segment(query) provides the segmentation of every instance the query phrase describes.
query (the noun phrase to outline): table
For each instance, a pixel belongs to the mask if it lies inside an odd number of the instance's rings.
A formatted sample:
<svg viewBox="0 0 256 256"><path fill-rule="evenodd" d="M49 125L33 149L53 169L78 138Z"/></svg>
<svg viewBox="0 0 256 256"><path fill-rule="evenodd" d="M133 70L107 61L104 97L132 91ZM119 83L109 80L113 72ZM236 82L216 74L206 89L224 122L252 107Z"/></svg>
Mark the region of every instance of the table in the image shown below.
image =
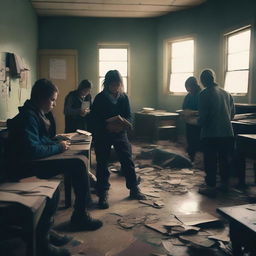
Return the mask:
<svg viewBox="0 0 256 256"><path fill-rule="evenodd" d="M135 134L137 138L141 138L146 139L151 141L155 141L163 139L175 140L176 138L176 125L179 114L177 113L168 112L164 111L156 111L156 110L148 113L140 112L135 113Z"/></svg>
<svg viewBox="0 0 256 256"><path fill-rule="evenodd" d="M62 153L45 158L40 159L35 161L41 162L39 161L47 161L52 160L65 159L74 158L74 156L77 158L81 157L81 160L84 160L85 156L87 159L86 163L88 174L90 170L91 152L91 148L92 136L86 136L81 134L75 133L71 140L75 142L70 144L70 148L66 151ZM67 208L71 206L72 196L72 187L70 175L64 174L64 181L65 203L65 207ZM81 141L79 140L85 139L86 137L86 141Z"/></svg>
<svg viewBox="0 0 256 256"><path fill-rule="evenodd" d="M235 206L229 207L222 207L217 209L218 213L228 220L230 229L230 239L232 243L232 248L233 256L243 256L243 247L251 253L250 255L256 255L256 204L246 204L244 205Z"/></svg>
<svg viewBox="0 0 256 256"><path fill-rule="evenodd" d="M246 158L250 158L254 160L256 160L256 134L238 134L236 140L237 149L238 153L239 161L238 167L239 169L238 173L239 177L239 181L240 185L245 185L246 173ZM256 165L254 164L255 184L256 182Z"/></svg>
<svg viewBox="0 0 256 256"><path fill-rule="evenodd" d="M17 189L17 191L29 191L31 186L36 188L39 186L49 186L49 182L48 181L44 182L30 182L6 183L0 184L0 213L1 223L11 227L16 226L21 228L21 234L20 234L27 244L27 256L37 256L36 249L36 233L38 224L46 204L47 195L51 198L54 193L59 185L59 181L50 181L51 187L47 189L47 193L42 192L41 195L22 195L10 192L8 192L8 187L12 187L9 189ZM22 190L19 189L23 186ZM9 234L5 234L6 237Z"/></svg>

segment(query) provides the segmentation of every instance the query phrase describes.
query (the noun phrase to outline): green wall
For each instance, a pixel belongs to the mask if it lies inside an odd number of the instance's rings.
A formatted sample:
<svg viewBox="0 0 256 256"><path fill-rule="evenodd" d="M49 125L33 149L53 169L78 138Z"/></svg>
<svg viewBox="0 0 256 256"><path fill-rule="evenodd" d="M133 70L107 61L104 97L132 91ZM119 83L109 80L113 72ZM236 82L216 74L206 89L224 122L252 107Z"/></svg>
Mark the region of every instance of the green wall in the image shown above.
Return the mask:
<svg viewBox="0 0 256 256"><path fill-rule="evenodd" d="M78 52L78 79L79 81L85 78L89 79L94 83L93 94L96 95L98 86L98 62L97 43L129 43L130 47L130 90L129 95L133 112L143 107L155 107L157 102L156 69L156 23L154 19L129 19L93 18L41 17L39 20L39 49L76 49Z"/></svg>
<svg viewBox="0 0 256 256"><path fill-rule="evenodd" d="M0 19L0 52L10 52L15 53L23 58L25 62L30 69L27 89L20 89L18 83L17 79L11 81L11 90L9 94L6 98L1 96L0 99L0 120L5 120L14 116L17 112L17 107L23 104L23 103L30 95L31 84L36 80L36 68L37 44L37 18L29 0L0 0L0 7L1 12Z"/></svg>
<svg viewBox="0 0 256 256"><path fill-rule="evenodd" d="M252 24L252 36L255 40L254 30L255 28L256 0L209 0L204 4L192 9L171 14L158 18L157 27L157 45L158 67L157 79L158 89L158 99L157 103L158 107L173 111L180 109L185 95L171 95L164 92L163 69L163 50L164 40L177 38L191 35L195 37L196 56L195 75L198 77L202 69L207 68L211 68L216 71L217 82L222 86L224 81L223 64L223 34L249 24ZM251 73L252 76L250 86L251 93L247 96L235 97L235 102L246 103L256 103L256 87L255 83L256 79L256 73L253 67ZM252 49L255 49L256 40L253 42ZM253 59L256 59L255 52Z"/></svg>

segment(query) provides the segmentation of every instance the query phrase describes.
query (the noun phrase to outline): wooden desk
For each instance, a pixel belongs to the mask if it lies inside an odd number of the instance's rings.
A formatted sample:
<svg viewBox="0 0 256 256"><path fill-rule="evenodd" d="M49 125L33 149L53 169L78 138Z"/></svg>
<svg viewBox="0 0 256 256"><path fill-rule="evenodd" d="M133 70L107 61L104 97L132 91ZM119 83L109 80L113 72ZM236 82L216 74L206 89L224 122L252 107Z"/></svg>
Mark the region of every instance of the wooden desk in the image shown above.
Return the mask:
<svg viewBox="0 0 256 256"><path fill-rule="evenodd" d="M90 164L91 158L90 160L91 154L91 147L92 137L90 136L86 138L86 142L81 142L78 144L71 144L70 148L66 151L62 153L45 158L37 160L38 161L45 161L63 159L75 158L74 157L78 158L80 157L83 161L86 155L88 161L86 161L87 169L88 173L90 170ZM71 206L72 198L72 187L70 175L64 174L64 181L65 201L65 207L67 208ZM85 136L84 135L76 134L71 140L75 139L79 140L80 139L85 138Z"/></svg>
<svg viewBox="0 0 256 256"><path fill-rule="evenodd" d="M135 113L135 134L137 138L148 139L146 140L155 141L162 139L171 139L175 140L176 138L176 127L177 119L179 115L178 113L167 112L161 111L154 111L147 113L139 112Z"/></svg>
<svg viewBox="0 0 256 256"><path fill-rule="evenodd" d="M7 192L9 191L2 190L7 188L3 186L9 184L0 184L0 212L1 224L3 224L7 227L17 226L21 228L22 232L20 234L25 241L27 245L27 256L37 256L36 249L36 238L37 226L38 224L46 204L47 196L45 195L23 195ZM14 190L16 186L18 191L21 184L26 187L35 186L35 187L39 184L45 183L44 186L49 184L49 182L26 182L22 183L9 183ZM54 193L59 185L59 181L51 181L51 195ZM8 234L5 234L7 238Z"/></svg>
<svg viewBox="0 0 256 256"><path fill-rule="evenodd" d="M255 116L253 117L249 117L244 119L240 119L233 121L232 120L232 124L234 132L235 135L240 134L256 134L256 120Z"/></svg>
<svg viewBox="0 0 256 256"><path fill-rule="evenodd" d="M232 245L233 256L241 256L243 255L242 251L242 247L246 247L244 248L253 254L249 255L256 255L256 204L245 204L247 205L242 205L230 207L226 207L218 208L217 211L218 213L228 220L230 229L230 238Z"/></svg>
<svg viewBox="0 0 256 256"><path fill-rule="evenodd" d="M254 160L256 160L256 134L238 134L236 140L236 144L238 153L239 161L239 181L240 185L245 185L246 171L246 158L250 158ZM256 184L256 166L254 163L255 182Z"/></svg>

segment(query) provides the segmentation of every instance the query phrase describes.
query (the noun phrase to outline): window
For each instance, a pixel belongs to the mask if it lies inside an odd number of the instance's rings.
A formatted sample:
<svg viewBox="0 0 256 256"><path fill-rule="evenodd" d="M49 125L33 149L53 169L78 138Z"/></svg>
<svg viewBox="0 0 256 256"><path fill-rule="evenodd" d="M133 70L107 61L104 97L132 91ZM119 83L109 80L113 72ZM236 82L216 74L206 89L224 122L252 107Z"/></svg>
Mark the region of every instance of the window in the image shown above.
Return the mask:
<svg viewBox="0 0 256 256"><path fill-rule="evenodd" d="M169 92L173 92L175 93L182 92L186 92L185 86L185 82L186 80L189 76L193 76L194 72L194 40L192 39L188 39L186 40L179 41L173 42L169 42L168 45L169 54L170 58L168 62L169 62L169 71L170 69L169 76Z"/></svg>
<svg viewBox="0 0 256 256"><path fill-rule="evenodd" d="M100 89L103 83L105 74L110 70L118 70L123 78L124 90L126 93L128 90L128 47L122 48L120 48L100 47L99 50L99 79Z"/></svg>
<svg viewBox="0 0 256 256"><path fill-rule="evenodd" d="M225 79L224 88L231 93L238 94L244 94L248 92L249 71L250 49L251 28L247 28L237 32L231 33L226 35L226 45L225 64L226 62Z"/></svg>

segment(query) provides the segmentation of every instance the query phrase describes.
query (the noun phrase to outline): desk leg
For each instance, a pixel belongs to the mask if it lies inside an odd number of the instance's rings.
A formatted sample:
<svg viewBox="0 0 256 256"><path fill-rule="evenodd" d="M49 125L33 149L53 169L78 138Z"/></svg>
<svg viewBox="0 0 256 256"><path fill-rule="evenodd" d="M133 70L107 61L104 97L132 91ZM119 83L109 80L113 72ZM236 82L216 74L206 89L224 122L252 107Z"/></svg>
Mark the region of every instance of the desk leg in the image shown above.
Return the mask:
<svg viewBox="0 0 256 256"><path fill-rule="evenodd" d="M241 232L235 223L231 222L230 223L230 238L232 245L232 255L235 256L242 256L242 248L241 237Z"/></svg>
<svg viewBox="0 0 256 256"><path fill-rule="evenodd" d="M237 156L237 160L236 163L238 172L239 186L245 186L246 182L246 161L245 156L241 153Z"/></svg>
<svg viewBox="0 0 256 256"><path fill-rule="evenodd" d="M64 174L64 185L65 201L65 207L68 208L71 206L71 200L72 188L71 179L70 175Z"/></svg>

